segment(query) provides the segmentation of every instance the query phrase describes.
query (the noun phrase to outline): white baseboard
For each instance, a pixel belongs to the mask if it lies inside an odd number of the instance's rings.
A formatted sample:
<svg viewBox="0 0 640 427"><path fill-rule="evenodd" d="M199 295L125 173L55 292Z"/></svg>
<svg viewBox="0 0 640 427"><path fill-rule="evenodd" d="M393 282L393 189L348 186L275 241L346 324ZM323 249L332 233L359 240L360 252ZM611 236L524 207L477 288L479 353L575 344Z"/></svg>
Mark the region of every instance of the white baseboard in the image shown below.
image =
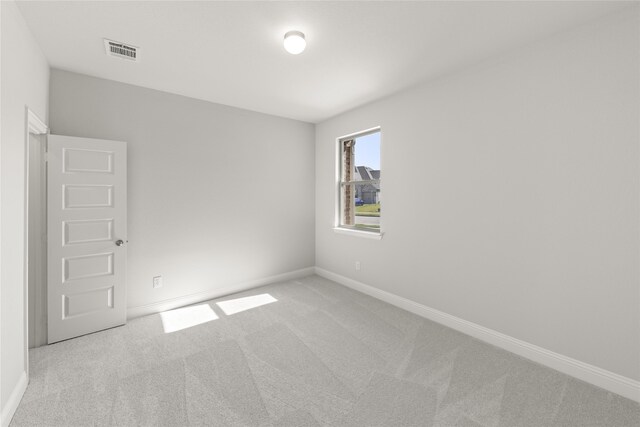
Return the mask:
<svg viewBox="0 0 640 427"><path fill-rule="evenodd" d="M316 266L315 271L318 275L383 301L481 340L541 364L581 380L597 386L640 403L640 382L543 348L437 310L418 303L321 268Z"/></svg>
<svg viewBox="0 0 640 427"><path fill-rule="evenodd" d="M292 280L312 275L315 271L314 266L263 278L243 282L217 289L200 292L139 306L127 307L127 319L131 319L181 307L217 298L269 284L284 281Z"/></svg>
<svg viewBox="0 0 640 427"><path fill-rule="evenodd" d="M3 427L8 427L15 413L27 387L28 382L27 375L25 371L23 371L8 400L4 408L2 408L1 415L1 420L0 425Z"/></svg>

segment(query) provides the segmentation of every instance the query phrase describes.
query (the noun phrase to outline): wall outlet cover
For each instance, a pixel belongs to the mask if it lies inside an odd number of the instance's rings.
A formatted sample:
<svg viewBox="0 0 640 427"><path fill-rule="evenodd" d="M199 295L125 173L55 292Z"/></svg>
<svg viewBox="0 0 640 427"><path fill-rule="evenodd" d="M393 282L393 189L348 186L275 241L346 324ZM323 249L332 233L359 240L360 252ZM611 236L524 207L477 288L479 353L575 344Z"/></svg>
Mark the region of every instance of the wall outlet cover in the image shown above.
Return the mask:
<svg viewBox="0 0 640 427"><path fill-rule="evenodd" d="M153 288L159 288L163 286L162 276L157 276L153 277Z"/></svg>

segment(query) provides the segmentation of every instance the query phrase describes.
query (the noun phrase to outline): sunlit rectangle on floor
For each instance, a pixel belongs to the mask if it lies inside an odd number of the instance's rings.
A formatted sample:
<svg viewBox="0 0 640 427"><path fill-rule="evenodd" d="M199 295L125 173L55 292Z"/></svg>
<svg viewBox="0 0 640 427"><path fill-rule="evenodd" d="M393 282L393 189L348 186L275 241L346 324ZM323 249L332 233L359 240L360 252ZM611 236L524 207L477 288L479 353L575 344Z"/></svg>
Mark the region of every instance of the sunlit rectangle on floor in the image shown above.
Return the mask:
<svg viewBox="0 0 640 427"><path fill-rule="evenodd" d="M165 334L181 330L218 319L218 317L208 304L201 304L201 305L186 307L161 313L162 322Z"/></svg>
<svg viewBox="0 0 640 427"><path fill-rule="evenodd" d="M258 295L233 299L216 303L224 312L226 315L230 315L268 304L278 301L269 294L261 294Z"/></svg>

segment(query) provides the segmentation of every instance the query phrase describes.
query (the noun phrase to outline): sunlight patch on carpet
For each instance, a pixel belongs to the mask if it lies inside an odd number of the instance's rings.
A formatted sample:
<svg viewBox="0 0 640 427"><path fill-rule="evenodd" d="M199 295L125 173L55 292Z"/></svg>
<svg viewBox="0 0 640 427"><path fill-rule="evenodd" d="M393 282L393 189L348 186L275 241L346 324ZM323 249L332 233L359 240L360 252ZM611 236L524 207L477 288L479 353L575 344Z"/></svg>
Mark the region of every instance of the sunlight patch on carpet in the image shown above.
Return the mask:
<svg viewBox="0 0 640 427"><path fill-rule="evenodd" d="M226 315L230 315L248 310L254 308L278 301L268 293L263 294L252 296L233 299L216 303L224 312Z"/></svg>
<svg viewBox="0 0 640 427"><path fill-rule="evenodd" d="M185 307L160 313L165 334L181 330L218 319L218 317L208 304L201 304L201 305Z"/></svg>

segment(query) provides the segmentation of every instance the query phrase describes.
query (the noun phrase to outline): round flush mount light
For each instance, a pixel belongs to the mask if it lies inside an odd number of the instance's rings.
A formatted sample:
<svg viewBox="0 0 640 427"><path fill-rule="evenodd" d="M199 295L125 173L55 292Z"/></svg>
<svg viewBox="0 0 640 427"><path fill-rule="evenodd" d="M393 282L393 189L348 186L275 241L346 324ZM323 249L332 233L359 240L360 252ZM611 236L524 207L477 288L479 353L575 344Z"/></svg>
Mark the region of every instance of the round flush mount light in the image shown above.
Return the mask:
<svg viewBox="0 0 640 427"><path fill-rule="evenodd" d="M305 50L306 44L305 36L302 32L298 31L288 31L284 36L284 47L286 51L290 53L295 55L299 54Z"/></svg>

